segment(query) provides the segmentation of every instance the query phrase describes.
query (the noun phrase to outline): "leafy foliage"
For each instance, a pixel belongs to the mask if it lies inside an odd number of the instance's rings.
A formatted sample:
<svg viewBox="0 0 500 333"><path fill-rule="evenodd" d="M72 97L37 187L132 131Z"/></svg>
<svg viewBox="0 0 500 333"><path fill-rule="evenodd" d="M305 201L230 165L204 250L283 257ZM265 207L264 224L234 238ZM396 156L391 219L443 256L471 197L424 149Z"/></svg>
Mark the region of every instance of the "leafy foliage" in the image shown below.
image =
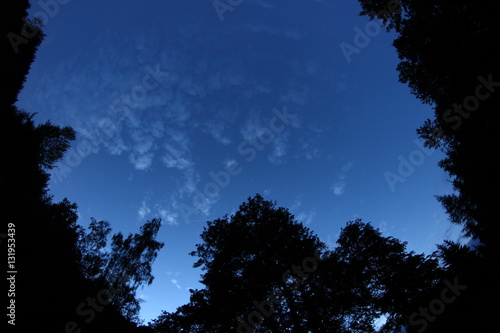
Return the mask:
<svg viewBox="0 0 500 333"><path fill-rule="evenodd" d="M161 222L157 220L146 223L141 230L141 234L130 236L121 243L116 242L113 252L107 257L101 253L106 232L106 223L94 223L95 230L82 239L83 232L77 223L77 206L66 199L54 204L48 190L49 170L53 168L75 138L75 132L69 127L55 126L49 122L38 125L33 121L34 115L18 109L14 104L25 81L37 49L44 37L39 20L26 18L29 2L25 0L6 0L0 5L1 39L0 47L3 57L0 65L2 89L0 95L0 143L4 159L0 171L0 184L1 188L0 207L3 214L4 226L10 223L15 226L16 254L15 268L19 273L16 277L16 313L14 330L19 332L38 331L68 331L73 324L71 330L99 332L119 331L123 332L148 331L144 328L138 329L130 319L137 314L138 304L134 292L143 282L152 283L151 264L162 244L154 240ZM109 261L107 274L116 274L122 264L127 266L128 279L119 280L125 292L115 294L115 306L85 308L86 304L110 286L99 271ZM91 246L86 249L84 242ZM122 312L130 318L125 319Z"/></svg>
<svg viewBox="0 0 500 333"><path fill-rule="evenodd" d="M109 285L121 290L113 300L115 306L121 310L125 317L130 320L139 321L140 300L136 299L135 294L138 287L145 284L150 285L154 279L152 275L152 265L159 251L165 245L155 239L161 226L161 219L153 219L145 223L140 230L141 234L130 234L124 239L123 234L119 232L113 235L110 250L106 249L109 234L111 230L109 222L104 221L91 220L88 233L81 229L78 245L82 255L82 269L86 278Z"/></svg>
<svg viewBox="0 0 500 333"><path fill-rule="evenodd" d="M484 190L485 186L495 189L500 185L495 175L500 166L498 133L500 96L497 92L500 80L500 66L498 50L493 42L500 36L500 28L495 14L500 8L498 3L484 0L476 1L463 0L457 1L446 0L432 1L399 0L402 10L383 19L389 30L394 30L397 34L394 45L401 60L398 67L400 81L408 84L413 94L423 102L433 105L435 113L434 119L426 121L418 131L428 146L442 149L447 156L439 164L451 177L455 193L438 197L450 216L450 221L463 225L465 234L479 239L490 247L490 253L498 253L499 228L495 218L495 196ZM376 13L383 13L390 2L375 0L359 0L363 10L361 14L376 18Z"/></svg>
<svg viewBox="0 0 500 333"><path fill-rule="evenodd" d="M445 313L428 325L427 332L454 332L485 331L497 324L491 306L500 297L499 293L493 286L499 274L500 244L500 227L497 217L496 203L498 198L496 191L500 184L497 174L500 164L500 141L498 135L500 96L497 91L500 86L500 66L498 49L493 41L499 40L500 32L496 14L500 8L499 3L484 0L474 1L463 0L455 1L447 0L429 1L400 0L402 11L384 20L388 30L394 30L397 35L394 44L401 61L398 66L400 81L408 84L413 94L423 102L433 105L435 118L427 120L416 132L425 140L427 146L441 149L446 156L439 164L451 177L454 193L438 196L452 222L462 225L464 233L480 243L473 248L448 241L439 247L439 256L444 265L446 277L450 280L458 279L469 288L452 304L447 306ZM378 0L359 0L363 10L361 14L375 18L373 14L382 10L385 4ZM437 298L442 289L428 289L426 304Z"/></svg>
<svg viewBox="0 0 500 333"><path fill-rule="evenodd" d="M201 281L206 287L201 290L191 290L191 302L179 308L175 313L164 313L152 323L156 332L205 332L236 331L245 332L252 328L255 332L374 332L376 328L374 324L375 320L384 315L388 318L384 330L388 332L403 327L421 291L435 284L438 278L437 259L405 252L406 245L394 238L382 236L379 231L359 220L348 223L341 233L337 248L329 250L310 230L297 221L288 210L257 195L241 205L236 214L208 222L201 236L203 242L191 254L199 258L195 265L204 271ZM261 311L260 320L255 311Z"/></svg>

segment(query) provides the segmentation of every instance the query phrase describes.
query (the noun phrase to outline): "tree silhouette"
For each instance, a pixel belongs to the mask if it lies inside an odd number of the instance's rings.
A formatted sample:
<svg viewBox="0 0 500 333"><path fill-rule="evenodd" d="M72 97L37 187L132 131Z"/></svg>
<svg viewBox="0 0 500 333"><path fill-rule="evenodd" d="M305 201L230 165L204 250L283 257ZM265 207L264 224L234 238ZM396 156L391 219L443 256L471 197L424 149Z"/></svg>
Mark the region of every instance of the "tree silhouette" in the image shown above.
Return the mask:
<svg viewBox="0 0 500 333"><path fill-rule="evenodd" d="M392 237L385 237L381 235L380 231L358 219L348 223L342 230L337 242L339 245L334 252L343 271L350 295L348 303L353 305L356 320L346 321L355 327L352 331L370 331L374 329L374 321L381 316L385 317L385 324L381 327L380 332L398 332L407 326L409 314L414 311L415 303L419 302L423 292L437 284L442 275L437 258L406 251L406 243ZM363 322L365 327L360 327Z"/></svg>
<svg viewBox="0 0 500 333"><path fill-rule="evenodd" d="M126 265L128 280L115 282L123 284L122 291L115 296L114 307L108 306L88 324L81 316L74 315L77 307L89 297L108 287L110 279L92 280L85 278L86 266L90 265L85 257L82 261L82 253L88 253L79 241L80 229L77 223L76 204L70 202L66 199L58 203L54 203L47 189L49 178L48 170L60 159L74 137L74 132L70 127L60 128L49 123L36 126L31 115L11 107L2 111L1 133L3 150L6 154L8 163L3 163L1 175L2 193L1 203L5 224L13 222L16 227L16 269L19 273L16 279L16 329L22 332L34 329L59 331L63 330L66 324L73 321L81 327L91 328L93 332L108 331L110 327L119 328L129 331L137 327L128 320L137 319L139 304L134 292L145 279L149 284L152 280L150 267L161 245L153 240L161 221L155 220L144 225L141 235L130 236L119 243L119 234L114 246L113 265L106 267L108 275L120 271L120 265ZM119 260L129 258L130 263ZM120 316L123 312L127 320ZM129 283L130 279L134 279L134 283ZM135 269L134 274L129 269Z"/></svg>
<svg viewBox="0 0 500 333"><path fill-rule="evenodd" d="M85 262L92 251L81 245L82 230L77 223L77 205L66 199L54 204L48 191L49 171L59 161L76 135L72 128L55 126L48 122L37 126L33 119L34 115L18 109L14 104L26 78L37 49L44 37L39 20L26 19L29 2L25 0L8 1L0 3L1 40L0 47L2 51L0 107L0 140L3 156L0 172L1 197L0 206L3 216L3 228L15 230L15 263L3 271L15 271L15 298L9 297L8 302L15 300L15 317L11 317L10 329L21 332L35 331L52 332L107 332L111 331L132 332L138 331L137 325L121 314L136 314L137 307L128 305L138 301L130 297L140 283L152 281L151 263L162 244L154 240L160 224L159 220L150 221L143 226L139 235L132 235L125 239L118 233L109 259L113 261L106 273L113 274L122 269L135 269L134 273L127 271L129 279L118 280L123 286L112 285L104 279L93 279L88 276L90 267L96 267L94 263ZM109 289L115 290L114 299L125 299L109 305L105 296L110 294Z"/></svg>
<svg viewBox="0 0 500 333"><path fill-rule="evenodd" d="M360 13L383 21L389 30L394 30L397 35L394 44L401 61L398 67L400 81L409 85L413 94L423 102L433 105L435 117L426 121L417 131L429 147L441 149L446 157L438 164L450 175L455 193L438 196L453 223L462 224L465 235L480 240L473 250L452 242L446 242L439 247L439 255L444 264L447 280L457 279L469 287L453 303L446 306L446 311L432 320L423 321L410 329L445 332L485 331L496 324L494 310L489 304L496 302L500 296L498 290L491 287L499 276L500 236L496 205L497 198L496 189L500 184L499 179L495 175L500 167L500 142L498 135L500 96L497 91L500 86L500 64L498 50L494 42L500 35L500 27L495 14L500 8L498 2L461 0L417 1L399 0L401 11L388 11L389 2L377 0L359 0L364 11ZM422 306L438 298L442 290L430 288L427 301L422 300Z"/></svg>
<svg viewBox="0 0 500 333"><path fill-rule="evenodd" d="M140 234L130 234L125 240L122 234L118 233L112 236L110 252L106 250L108 236L111 231L110 224L105 221L97 221L93 218L89 226L89 232L81 231L78 245L82 254L82 266L85 277L94 281L98 281L104 286L108 285L121 290L112 300L116 308L120 310L127 319L139 322L140 300L136 299L136 291L139 286L152 283L154 278L151 273L153 263L160 249L165 245L161 242L156 241L156 236L161 226L161 219L153 219L147 222L141 227Z"/></svg>
<svg viewBox="0 0 500 333"><path fill-rule="evenodd" d="M499 253L500 236L495 207L497 196L485 191L485 187L495 189L499 184L498 177L494 177L500 166L498 128L500 116L497 111L500 101L498 90L500 86L500 56L494 42L500 35L500 28L495 14L500 8L499 3L484 0L474 1L463 0L411 1L359 0L363 10L361 14L382 20L389 30L394 30L397 34L394 45L401 60L398 67L400 81L408 84L412 92L423 102L433 106L435 113L434 119L426 121L418 131L428 146L442 149L447 156L439 164L451 176L455 193L438 197L449 214L451 221L463 225L465 234L477 238L491 250L490 254ZM392 3L400 3L400 10L388 11Z"/></svg>
<svg viewBox="0 0 500 333"><path fill-rule="evenodd" d="M201 236L203 241L192 254L199 258L194 266L203 268L202 282L206 288L199 290L192 290L190 302L173 313L163 313L152 325L156 332L340 332L375 332L375 319L383 316L388 317L383 331L389 332L407 325L409 315L423 290L436 284L439 278L436 259L406 252L406 245L394 238L381 236L379 231L359 220L348 223L341 233L337 248L329 250L310 230L297 221L288 210L257 195L242 204L234 215L208 222Z"/></svg>
<svg viewBox="0 0 500 333"><path fill-rule="evenodd" d="M264 200L259 194L241 205L238 211L231 218L225 217L208 223L201 236L204 241L191 255L199 257L194 267L200 267L205 271L201 281L206 287L206 291L202 294L207 316L204 318L207 331L227 331L237 329L240 325L239 318L243 316L247 320L248 314L255 310L254 301L267 301L271 295L282 295L283 299L277 305L276 315L266 319L263 324L271 329L281 327L302 327L302 319L297 309L296 294L282 282L284 272L301 263L303 259L313 256L315 249L322 249L326 248L308 229L294 219L293 215L283 208L277 208L274 203Z"/></svg>
<svg viewBox="0 0 500 333"><path fill-rule="evenodd" d="M35 58L35 54L45 35L43 33L41 29L41 24L36 20L29 20L27 11L30 7L29 0L4 0L0 5L0 18L1 26L0 43L2 57L0 71L2 74L0 77L0 85L2 88L0 94L0 109L2 110L13 105L17 100L18 95L22 88L31 65Z"/></svg>

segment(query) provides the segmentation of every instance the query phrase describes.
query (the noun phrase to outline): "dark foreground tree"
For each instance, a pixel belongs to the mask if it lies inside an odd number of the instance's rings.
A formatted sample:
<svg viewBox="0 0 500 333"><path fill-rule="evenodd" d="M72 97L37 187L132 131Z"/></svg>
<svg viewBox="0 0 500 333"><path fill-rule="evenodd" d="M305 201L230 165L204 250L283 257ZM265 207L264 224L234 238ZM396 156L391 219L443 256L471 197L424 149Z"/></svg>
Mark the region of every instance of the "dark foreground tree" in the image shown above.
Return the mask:
<svg viewBox="0 0 500 333"><path fill-rule="evenodd" d="M42 332L137 332L136 324L122 314L131 313L127 305L138 301L129 296L141 282L151 282L150 268L151 262L143 262L153 259L161 246L153 239L160 221L151 221L144 226L141 234L124 239L118 235L112 253L113 263L109 265L110 273L133 268L138 270L128 278L117 282L125 288L116 288L103 279L91 279L87 277L85 268L87 263L82 268L82 253L88 253L78 242L82 232L77 224L76 205L65 199L58 203L53 202L48 190L49 171L62 156L76 135L70 127L61 128L48 122L40 125L35 124L32 114L17 109L14 105L28 73L36 51L44 36L36 19L27 19L28 0L7 0L0 3L0 47L2 56L0 66L1 89L0 98L0 145L2 153L2 162L0 166L0 210L2 214L2 227L0 241L3 253L7 253L7 244L9 244L9 262L3 260L3 272L12 271L4 280L7 297L3 298L2 305L9 330L21 332L37 331ZM128 301L109 303L107 296L120 299L123 293Z"/></svg>
<svg viewBox="0 0 500 333"><path fill-rule="evenodd" d="M87 328L94 332L107 332L111 328L130 332L137 325L129 321L137 312L137 300L131 296L144 276L150 283L150 265L160 247L157 242L148 243L156 234L159 221L151 222L145 225L142 234L124 239L117 236L113 256L113 264L108 273L119 271L120 267L128 269L134 268L137 274L129 274L135 280L125 279L124 293L116 293L115 298L126 297L116 306L102 307L98 303L95 311L87 302L96 298L100 291L108 289L108 281L87 279L82 266L82 252L86 253L85 247L79 246L80 229L77 223L76 205L66 200L54 204L47 190L49 178L48 170L62 157L75 133L69 128L60 128L49 123L34 125L33 116L9 106L0 111L0 142L5 159L1 166L0 181L2 187L0 205L2 209L3 233L7 233L7 228L15 230L11 238L15 238L15 259L13 265L15 272L15 290L9 299L15 299L15 309L12 316L12 328L20 332L36 330L58 332L64 332L67 325L76 329ZM2 248L6 251L5 242L2 237ZM133 262L125 262L124 258L130 258Z"/></svg>
<svg viewBox="0 0 500 333"><path fill-rule="evenodd" d="M500 168L500 141L498 127L500 123L500 55L496 42L500 37L500 28L497 17L500 6L498 1L444 0L390 0L360 0L364 15L379 19L398 34L394 44L401 61L398 67L400 81L409 85L413 94L423 102L432 105L434 109L434 118L425 122L418 132L428 146L441 149L446 156L439 164L450 175L455 193L437 197L446 210L452 222L462 225L465 235L479 240L480 244L475 246L477 251L449 242L440 247L440 254L448 272L450 281L457 279L469 287L444 310L438 309L439 316L432 315L411 328L421 331L452 332L484 331L496 325L494 308L488 305L498 301L500 294L494 286L499 277L500 247L500 225L497 215L498 188L500 181L496 174ZM439 300L439 290L435 290L421 305L425 308L435 299Z"/></svg>
<svg viewBox="0 0 500 333"><path fill-rule="evenodd" d="M383 316L387 317L386 331L404 326L407 322L408 314L417 300L422 290L437 283L439 276L436 259L405 252L405 244L393 238L382 237L379 231L359 220L350 223L343 229L336 249L330 250L307 228L297 221L289 211L257 195L241 205L239 210L230 217L226 216L208 223L201 236L203 241L192 254L198 257L195 267L201 267L204 271L201 282L206 286L202 290L192 290L190 303L181 307L174 313L164 313L152 323L156 332L369 332L375 331L374 321Z"/></svg>
<svg viewBox="0 0 500 333"><path fill-rule="evenodd" d="M122 234L115 235L111 256L112 262L105 267L107 274L115 274L121 270L128 274L126 279L115 282L122 285L120 292L113 295L115 306L97 307L102 311L93 310L87 302L97 297L100 290L107 290L113 277L92 280L86 275L87 257L81 258L90 251L80 240L81 230L77 223L76 205L66 200L55 204L47 190L49 178L48 172L63 155L74 135L72 128L61 128L48 123L36 125L32 116L11 106L0 111L0 143L6 162L1 164L0 180L2 188L0 204L3 216L3 233L10 229L15 230L12 237L15 241L15 293L15 312L11 327L21 332L36 330L59 332L64 331L66 325L90 329L94 332L106 332L112 327L130 331L137 326L129 320L137 319L139 304L134 292L140 284L152 282L150 267L161 245L154 240L160 224L160 220L154 220L144 225L141 234L123 238Z"/></svg>
<svg viewBox="0 0 500 333"><path fill-rule="evenodd" d="M0 91L0 109L14 105L25 81L31 65L35 58L35 54L45 35L43 34L40 22L35 19L29 19L27 11L30 7L29 0L5 0L0 3L0 50L2 56L0 64L0 85L2 88Z"/></svg>
<svg viewBox="0 0 500 333"><path fill-rule="evenodd" d="M262 302L269 305L269 300L274 299L273 315L263 321L261 326L273 331L286 327L298 329L304 325L300 309L299 291L289 288L282 280L288 281L298 274L303 274L302 261L308 258L314 258L314 253L323 251L325 247L309 229L298 223L287 209L279 207L257 195L241 205L238 211L231 217L224 217L208 223L201 236L204 243L197 245L197 250L190 254L199 258L195 265L205 271L201 281L206 287L204 291L199 291L197 295L201 302L195 305L201 305L196 311L203 311L202 323L206 332L241 330L259 320L249 316L255 309L255 303ZM296 284L301 285L300 280Z"/></svg>
<svg viewBox="0 0 500 333"><path fill-rule="evenodd" d="M418 131L428 146L442 149L447 156L439 165L450 174L456 193L438 197L450 216L451 221L463 225L465 234L477 238L487 247L490 254L500 254L500 226L497 220L496 204L498 197L495 190L500 184L499 178L495 176L500 167L500 138L498 134L500 95L500 54L495 42L500 38L500 26L497 19L500 3L486 0L473 1L469 0L418 0L360 0L363 9L362 14L368 15L373 19L379 19L398 34L394 44L401 61L398 67L400 81L408 84L412 91L421 101L434 107L435 117L424 124Z"/></svg>
<svg viewBox="0 0 500 333"><path fill-rule="evenodd" d="M425 292L439 283L442 273L438 266L438 260L432 256L427 256L406 251L406 243L392 237L385 237L369 224L358 219L347 223L341 231L336 247L318 269L318 274L313 275L310 282L312 293L308 300L312 316L310 320L311 332L392 332L398 332L406 328L410 314ZM315 304L323 305L314 313Z"/></svg>
<svg viewBox="0 0 500 333"><path fill-rule="evenodd" d="M443 262L444 276L441 283L428 290L421 298L419 304L415 306L409 321L409 332L441 333L446 332L489 332L496 322L498 293L496 286L498 278L492 269L493 265L468 246L458 244L451 242L447 242L440 247L439 256Z"/></svg>
<svg viewBox="0 0 500 333"><path fill-rule="evenodd" d="M86 278L99 283L104 286L109 286L109 289L117 289L121 291L113 295L111 299L113 306L117 309L129 320L139 322L140 300L136 298L136 290L143 285L149 285L153 282L152 265L164 243L156 241L156 237L161 225L161 219L153 219L145 223L140 230L140 234L131 234L124 239L122 233L117 233L112 236L111 248L108 252L106 247L111 230L109 222L92 219L88 232L82 230L79 238L78 245L82 255L82 269Z"/></svg>

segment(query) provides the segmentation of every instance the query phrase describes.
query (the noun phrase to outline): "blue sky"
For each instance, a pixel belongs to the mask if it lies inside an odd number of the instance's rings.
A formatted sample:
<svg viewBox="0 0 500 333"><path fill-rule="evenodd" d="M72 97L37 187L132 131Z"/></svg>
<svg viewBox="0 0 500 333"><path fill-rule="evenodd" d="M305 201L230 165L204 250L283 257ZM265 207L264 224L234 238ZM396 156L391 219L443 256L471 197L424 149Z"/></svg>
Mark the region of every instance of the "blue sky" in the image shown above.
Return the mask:
<svg viewBox="0 0 500 333"><path fill-rule="evenodd" d="M189 300L188 288L199 288L199 270L192 268L195 259L187 254L195 248L206 221L234 212L243 201L257 193L288 208L324 241L332 246L345 223L358 217L380 228L384 233L406 241L413 251L431 253L443 239L459 240L459 227L450 225L444 212L433 196L452 191L446 176L437 166L441 153L422 149L415 130L433 113L430 106L421 104L397 78L397 56L391 44L394 37L359 15L358 1L302 0L249 0L225 2L228 10L218 13L212 1L92 1L45 5L34 2L31 13L44 19L47 36L38 53L17 106L31 112L37 112L36 120L75 128L77 139L64 159L54 171L50 186L56 200L67 197L79 205L80 224L87 226L91 217L111 222L114 231L136 232L147 219L161 216L164 222L158 239L166 243L154 265L155 282L138 293L143 300L141 316L147 321L159 315L162 310L172 311ZM340 46L348 44L357 50L347 56Z"/></svg>

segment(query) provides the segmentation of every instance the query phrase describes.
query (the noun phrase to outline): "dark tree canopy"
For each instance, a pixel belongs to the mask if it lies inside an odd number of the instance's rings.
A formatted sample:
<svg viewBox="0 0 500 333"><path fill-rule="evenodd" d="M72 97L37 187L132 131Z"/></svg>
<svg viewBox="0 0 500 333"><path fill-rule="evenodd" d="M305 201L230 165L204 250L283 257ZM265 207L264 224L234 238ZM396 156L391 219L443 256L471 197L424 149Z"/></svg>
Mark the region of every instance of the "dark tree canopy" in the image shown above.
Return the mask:
<svg viewBox="0 0 500 333"><path fill-rule="evenodd" d="M455 193L438 197L450 216L450 221L463 225L466 235L478 238L491 249L490 253L499 253L500 236L495 207L498 196L494 194L500 184L495 174L500 167L498 126L500 115L497 111L500 104L500 55L495 41L500 37L500 28L497 17L500 5L497 1L443 0L398 0L400 10L389 12L387 8L397 1L373 0L359 0L363 10L361 14L382 20L389 30L394 30L397 34L394 44L401 61L398 66L400 81L408 84L413 94L423 102L433 105L435 112L435 118L428 121L417 131L430 147L441 148L447 156L439 164L451 176Z"/></svg>
<svg viewBox="0 0 500 333"><path fill-rule="evenodd" d="M428 146L442 149L447 156L439 165L450 174L456 193L439 197L453 222L463 225L465 234L481 240L477 250L451 242L440 245L436 255L426 256L407 251L405 243L391 237L385 237L376 229L360 220L349 222L342 230L335 248L330 249L286 209L257 195L241 205L235 214L208 222L192 255L198 258L194 266L203 268L202 289L191 291L190 301L172 313L164 313L150 325L157 332L331 332L457 332L486 331L495 325L496 308L489 306L500 298L497 288L500 236L495 206L499 181L495 175L500 166L498 130L499 118L500 59L496 45L500 33L497 18L500 4L494 1L360 0L364 15L379 19L398 35L394 43L401 61L398 67L400 78L422 102L432 105L436 117L425 122L418 132ZM85 332L149 332L149 327L137 328L140 301L134 296L138 286L153 283L152 264L163 244L156 239L162 220L154 219L144 224L139 233L125 236L119 232L110 237L111 229L109 222L92 220L87 232L77 224L77 205L66 199L55 203L48 190L49 171L61 158L76 135L72 128L35 123L33 114L18 109L15 104L44 35L39 20L27 18L28 0L7 0L0 3L1 45L0 141L4 158L0 171L0 207L6 224L14 224L16 231L16 269L20 272L16 280L16 331L68 332L68 322ZM429 319L423 313L445 295L445 287L456 296L440 315ZM385 322L379 329L374 323L384 317Z"/></svg>
<svg viewBox="0 0 500 333"><path fill-rule="evenodd" d="M159 250L163 247L164 243L156 241L156 237L161 225L161 219L150 220L141 227L140 234L131 234L124 239L122 233L117 233L112 236L111 249L107 252L106 247L111 230L109 222L92 219L88 233L81 229L78 245L82 255L82 269L86 278L122 290L120 293L116 294L112 300L115 307L120 310L127 319L139 322L140 301L135 296L137 288L145 284L149 285L153 282L152 265L157 256Z"/></svg>
<svg viewBox="0 0 500 333"><path fill-rule="evenodd" d="M479 240L474 249L448 241L439 246L439 256L443 263L448 281L460 281L467 288L451 305L447 305L445 313L432 320L423 321L411 328L421 332L456 332L485 331L497 325L493 308L489 304L496 303L500 295L497 289L492 287L497 279L500 255L500 226L498 222L496 205L498 200L497 190L500 182L496 174L500 168L500 142L498 134L500 95L500 55L496 43L500 36L500 28L497 17L500 5L497 1L399 0L401 11L387 15L387 1L359 0L363 10L361 14L376 18L381 18L389 30L394 30L397 35L394 44L401 61L398 66L400 81L408 84L413 94L423 102L432 105L434 109L434 118L426 121L417 131L428 146L441 149L446 155L439 165L450 175L455 193L438 196L453 223L462 224L465 235ZM441 293L444 285L428 290L428 299L420 303L426 306Z"/></svg>
<svg viewBox="0 0 500 333"><path fill-rule="evenodd" d="M384 237L370 225L358 220L348 223L341 233L337 248L329 250L310 230L297 221L287 209L256 195L243 204L234 215L208 222L201 236L203 241L192 254L198 257L195 267L202 267L204 272L201 281L206 287L200 290L191 290L191 302L179 308L175 313L164 313L154 321L153 326L156 332L369 332L375 331L374 321L383 315L387 317L385 332L405 326L409 315L422 290L436 284L439 277L436 259L406 252L406 245L394 238Z"/></svg>
<svg viewBox="0 0 500 333"><path fill-rule="evenodd" d="M7 0L0 3L1 47L0 140L3 156L0 172L0 183L1 189L0 206L3 216L3 233L8 227L15 230L15 268L17 272L15 283L16 314L8 328L21 332L37 331L46 332L76 331L107 332L111 331L130 332L138 331L136 323L131 321L137 313L138 305L134 292L139 285L152 282L151 265L162 244L154 240L161 222L156 219L144 224L141 233L124 238L118 233L108 260L99 263L87 261L96 253L94 249L86 248L82 239L82 231L77 222L77 205L65 199L55 204L48 191L49 169L53 168L75 138L75 132L69 127L55 126L49 122L37 125L33 119L34 114L19 110L14 104L25 81L37 49L44 37L39 21L27 19L28 1L20 0ZM116 274L120 269L127 272L126 278L119 281L124 288L115 288L114 298L118 300L109 305L102 296L104 291L113 286L96 272L107 262L107 274ZM89 236L89 244L101 246L100 235ZM105 303L93 303L100 298Z"/></svg>
<svg viewBox="0 0 500 333"><path fill-rule="evenodd" d="M6 107L14 105L22 88L31 65L35 58L35 54L44 37L40 23L36 20L29 20L27 11L30 7L29 0L6 0L1 2L0 7L0 27L1 31L0 38L1 52L2 56L0 68L0 86L2 87L0 94L0 107L2 110Z"/></svg>
<svg viewBox="0 0 500 333"><path fill-rule="evenodd" d="M253 309L253 301L266 300L270 294L280 292L287 298L282 303L285 307L280 307L281 316L267 319L269 328L300 325L301 317L293 311L297 305L294 300L295 296L282 281L283 273L295 265L300 265L302 260L313 255L316 248L324 248L323 244L305 227L296 221L286 208L279 207L257 195L241 205L238 211L231 217L224 217L208 223L201 236L204 243L197 245L197 250L191 253L200 259L194 264L205 271L201 281L206 287L204 297L211 315L206 318L209 331L237 329L239 317L246 317Z"/></svg>

